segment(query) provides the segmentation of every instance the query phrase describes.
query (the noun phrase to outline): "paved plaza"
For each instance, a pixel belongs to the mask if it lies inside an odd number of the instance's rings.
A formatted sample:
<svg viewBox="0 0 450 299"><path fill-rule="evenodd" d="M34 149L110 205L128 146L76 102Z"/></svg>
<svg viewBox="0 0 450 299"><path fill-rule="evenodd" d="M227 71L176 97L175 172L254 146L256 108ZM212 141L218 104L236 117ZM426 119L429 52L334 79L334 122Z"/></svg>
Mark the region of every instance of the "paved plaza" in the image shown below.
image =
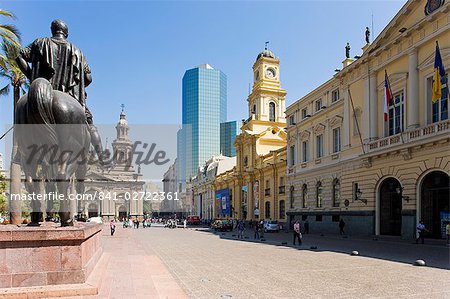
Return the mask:
<svg viewBox="0 0 450 299"><path fill-rule="evenodd" d="M424 245L413 244L409 241L361 239L306 235L301 249L291 247L291 233L266 234L266 243L253 242L252 238L236 241L233 233L215 234L205 229L169 229L158 227L147 229L124 229L119 227L114 237L109 236L106 225L103 233L106 261L104 259L90 280L99 280L100 288L98 298L290 298L375 298L401 297L408 298L450 298L449 248L443 244L431 242ZM428 267L417 267L410 264L420 257L427 261ZM351 250L358 250L362 256L350 256ZM288 241L289 246L281 246L282 241ZM318 249L309 249L314 245Z"/></svg>

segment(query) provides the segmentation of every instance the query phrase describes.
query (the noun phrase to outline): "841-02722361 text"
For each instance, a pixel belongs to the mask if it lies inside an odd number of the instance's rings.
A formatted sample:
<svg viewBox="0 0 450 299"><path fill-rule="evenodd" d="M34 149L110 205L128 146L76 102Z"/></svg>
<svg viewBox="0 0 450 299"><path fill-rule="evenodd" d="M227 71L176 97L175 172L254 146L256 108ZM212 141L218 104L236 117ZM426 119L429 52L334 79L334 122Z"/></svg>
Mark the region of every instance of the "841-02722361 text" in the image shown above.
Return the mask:
<svg viewBox="0 0 450 299"><path fill-rule="evenodd" d="M135 191L125 192L95 192L98 193L94 195L94 198L98 198L100 200L158 200L179 200L178 196L178 192L157 192Z"/></svg>

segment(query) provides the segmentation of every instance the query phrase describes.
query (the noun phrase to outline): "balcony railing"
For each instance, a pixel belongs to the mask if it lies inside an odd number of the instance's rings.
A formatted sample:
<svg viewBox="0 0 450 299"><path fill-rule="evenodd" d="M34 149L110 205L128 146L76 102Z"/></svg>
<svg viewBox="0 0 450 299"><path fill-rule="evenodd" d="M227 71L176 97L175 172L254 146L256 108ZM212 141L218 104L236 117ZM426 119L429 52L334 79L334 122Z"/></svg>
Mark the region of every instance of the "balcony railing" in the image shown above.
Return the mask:
<svg viewBox="0 0 450 299"><path fill-rule="evenodd" d="M279 186L279 194L285 194L285 186Z"/></svg>
<svg viewBox="0 0 450 299"><path fill-rule="evenodd" d="M266 188L265 191L265 196L269 196L270 194L270 188Z"/></svg>
<svg viewBox="0 0 450 299"><path fill-rule="evenodd" d="M403 144L419 141L429 138L441 135L446 137L450 132L450 120L446 120L441 122L435 123L409 131L372 141L365 144L366 153L370 153L372 152L379 151Z"/></svg>

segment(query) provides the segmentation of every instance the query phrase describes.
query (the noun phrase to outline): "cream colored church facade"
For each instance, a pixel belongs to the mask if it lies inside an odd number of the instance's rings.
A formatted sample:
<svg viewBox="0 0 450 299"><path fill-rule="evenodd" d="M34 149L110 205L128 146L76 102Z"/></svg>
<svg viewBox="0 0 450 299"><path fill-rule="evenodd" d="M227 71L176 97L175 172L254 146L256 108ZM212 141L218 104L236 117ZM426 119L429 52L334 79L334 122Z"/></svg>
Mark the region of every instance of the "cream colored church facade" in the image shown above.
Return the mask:
<svg viewBox="0 0 450 299"><path fill-rule="evenodd" d="M105 169L97 165L90 165L88 169L85 185L86 200L79 201L77 209L78 215L83 215L87 218L101 216L105 221L115 219L121 220L128 217L144 217L143 200L133 200L133 198L140 199L144 189L145 182L139 179L143 176L139 172L135 172L133 164L129 160L133 159L132 152L133 144L129 137L129 125L123 110L116 126L116 138L112 144L113 149L111 166Z"/></svg>
<svg viewBox="0 0 450 299"><path fill-rule="evenodd" d="M442 233L442 225L449 220L450 122L448 115L448 96L433 104L431 100L431 89L435 55L436 41L439 42L441 56L448 75L450 67L450 18L448 1L430 1L441 5L424 12L427 0L409 0L373 42L363 46L361 57L355 60L347 59L343 61L343 68L329 80L287 108L286 115L288 122L287 152L288 156L287 186L291 208L287 210L291 222L295 219L309 222L311 232L339 232L338 223L341 218L345 221L347 232L351 234L380 235L393 235L405 238L414 238L416 224L422 219L429 230L429 237L440 238ZM384 120L384 96L385 70L388 76L395 104L388 106L388 121Z"/></svg>

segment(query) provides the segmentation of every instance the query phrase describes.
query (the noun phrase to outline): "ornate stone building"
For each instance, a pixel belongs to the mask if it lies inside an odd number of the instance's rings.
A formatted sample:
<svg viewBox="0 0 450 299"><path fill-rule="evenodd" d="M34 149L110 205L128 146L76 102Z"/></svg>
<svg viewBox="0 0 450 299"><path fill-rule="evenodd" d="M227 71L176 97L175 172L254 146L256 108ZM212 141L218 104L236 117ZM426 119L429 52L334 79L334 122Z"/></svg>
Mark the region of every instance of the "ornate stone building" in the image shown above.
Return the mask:
<svg viewBox="0 0 450 299"><path fill-rule="evenodd" d="M108 220L116 218L121 220L125 217L134 216L143 217L143 200L132 200L136 198L140 199L144 188L145 182L139 180L141 173L135 171L132 162L132 150L133 144L129 137L129 128L124 111L121 111L120 118L116 126L116 138L112 144L113 151L112 156L112 164L110 168L104 169L97 165L91 165L88 170L87 178L85 184L86 194L92 195L93 200L88 200L80 201L78 205L78 214L83 214L87 217L102 216L104 220Z"/></svg>
<svg viewBox="0 0 450 299"><path fill-rule="evenodd" d="M431 98L436 46L438 41L444 66L450 69L450 18L448 1L409 0L372 43L363 45L361 56L355 60L347 58L343 62L343 68L329 80L287 108L288 128L288 179L290 207L288 213L291 219L309 220L311 232L339 232L338 223L341 218L346 222L346 229L350 234L391 235L414 238L416 223L422 219L430 232L430 236L438 238L442 236L442 226L449 220L450 122L448 116L448 85L444 83L442 97L434 103ZM387 76L393 98L385 107L385 86Z"/></svg>
<svg viewBox="0 0 450 299"><path fill-rule="evenodd" d="M198 169L197 175L193 177L190 183L193 196L194 208L194 213L204 219L211 220L220 217L230 217L230 209L228 209L228 213L224 213L220 211L218 202L216 200L216 190L214 185L214 181L217 176L232 169L236 164L236 157L228 157L221 155L217 156L214 156L206 162L203 166ZM225 199L229 202L223 204L231 204L229 196Z"/></svg>

